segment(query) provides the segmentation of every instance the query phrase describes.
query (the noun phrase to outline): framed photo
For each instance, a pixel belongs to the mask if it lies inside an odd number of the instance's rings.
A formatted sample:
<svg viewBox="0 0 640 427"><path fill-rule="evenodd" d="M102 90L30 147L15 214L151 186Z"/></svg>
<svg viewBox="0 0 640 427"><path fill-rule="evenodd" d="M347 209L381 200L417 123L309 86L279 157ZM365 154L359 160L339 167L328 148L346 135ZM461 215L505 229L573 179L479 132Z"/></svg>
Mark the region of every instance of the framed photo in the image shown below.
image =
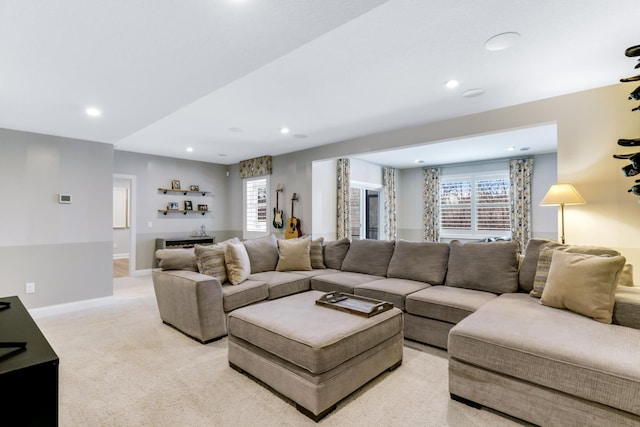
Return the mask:
<svg viewBox="0 0 640 427"><path fill-rule="evenodd" d="M189 211L193 210L192 203L191 201L184 201L184 209L185 211Z"/></svg>
<svg viewBox="0 0 640 427"><path fill-rule="evenodd" d="M179 180L172 180L171 183L171 188L175 190L177 190L181 189L181 185Z"/></svg>
<svg viewBox="0 0 640 427"><path fill-rule="evenodd" d="M204 204L199 204L197 205L198 211L208 211L208 205Z"/></svg>
<svg viewBox="0 0 640 427"><path fill-rule="evenodd" d="M179 209L179 205L178 202L170 202L169 204L168 202L167 209L170 210L177 210Z"/></svg>
<svg viewBox="0 0 640 427"><path fill-rule="evenodd" d="M191 185L190 187L190 191L199 191L199 185Z"/></svg>

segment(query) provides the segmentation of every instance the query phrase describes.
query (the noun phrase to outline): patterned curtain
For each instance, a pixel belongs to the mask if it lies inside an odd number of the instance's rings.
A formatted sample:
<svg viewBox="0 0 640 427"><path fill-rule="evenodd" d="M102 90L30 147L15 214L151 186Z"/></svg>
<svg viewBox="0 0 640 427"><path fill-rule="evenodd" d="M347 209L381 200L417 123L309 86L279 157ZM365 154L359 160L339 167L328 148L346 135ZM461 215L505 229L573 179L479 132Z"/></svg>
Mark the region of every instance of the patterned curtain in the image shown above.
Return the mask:
<svg viewBox="0 0 640 427"><path fill-rule="evenodd" d="M423 239L428 242L439 242L439 217L440 199L439 195L440 169L436 168L424 168L423 207L423 225L424 223Z"/></svg>
<svg viewBox="0 0 640 427"><path fill-rule="evenodd" d="M272 174L272 156L263 156L261 157L245 160L239 162L240 176L242 178L249 178L257 176L268 175Z"/></svg>
<svg viewBox="0 0 640 427"><path fill-rule="evenodd" d="M350 160L347 158L337 160L337 239L347 238L351 239L350 224L350 209L349 205L350 199Z"/></svg>
<svg viewBox="0 0 640 427"><path fill-rule="evenodd" d="M383 168L384 201L385 199L384 205L385 223L384 227L385 237L386 240L396 240L397 234L396 211L396 168Z"/></svg>
<svg viewBox="0 0 640 427"><path fill-rule="evenodd" d="M531 238L531 194L533 167L533 159L514 159L509 161L510 177L510 205L512 239L519 242L521 251L525 250L526 246Z"/></svg>

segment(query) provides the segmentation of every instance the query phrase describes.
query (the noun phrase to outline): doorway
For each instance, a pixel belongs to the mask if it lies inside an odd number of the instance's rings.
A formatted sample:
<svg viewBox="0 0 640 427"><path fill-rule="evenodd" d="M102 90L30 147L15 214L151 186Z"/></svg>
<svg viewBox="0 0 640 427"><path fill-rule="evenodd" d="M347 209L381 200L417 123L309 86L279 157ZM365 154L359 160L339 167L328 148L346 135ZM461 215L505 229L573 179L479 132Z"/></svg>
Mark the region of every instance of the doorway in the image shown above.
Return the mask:
<svg viewBox="0 0 640 427"><path fill-rule="evenodd" d="M113 277L124 277L133 275L135 271L136 257L136 247L135 198L136 176L130 175L114 174L113 179Z"/></svg>

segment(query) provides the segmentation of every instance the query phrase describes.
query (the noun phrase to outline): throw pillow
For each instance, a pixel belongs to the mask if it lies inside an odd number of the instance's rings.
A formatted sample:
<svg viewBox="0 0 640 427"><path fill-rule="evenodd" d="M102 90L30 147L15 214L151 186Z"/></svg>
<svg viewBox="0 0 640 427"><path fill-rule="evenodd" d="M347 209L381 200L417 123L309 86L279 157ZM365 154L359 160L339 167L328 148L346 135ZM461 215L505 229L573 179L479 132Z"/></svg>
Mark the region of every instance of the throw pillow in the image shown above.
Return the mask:
<svg viewBox="0 0 640 427"><path fill-rule="evenodd" d="M540 251L544 248L550 248L560 246L562 245L560 243L546 239L536 239L534 238L529 240L520 265L519 274L519 288L526 292L532 291L536 273Z"/></svg>
<svg viewBox="0 0 640 427"><path fill-rule="evenodd" d="M324 262L327 268L332 269L340 270L344 259L350 246L350 242L348 238L344 238L334 241L328 242L324 247Z"/></svg>
<svg viewBox="0 0 640 427"><path fill-rule="evenodd" d="M155 254L157 260L159 261L158 266L163 270L179 270L198 271L198 268L195 253L193 248L177 248L173 249L158 249Z"/></svg>
<svg viewBox="0 0 640 427"><path fill-rule="evenodd" d="M227 280L227 275L225 261L225 252L222 245L205 246L195 245L195 253L198 267L198 271L202 274L208 275L218 279L221 283L225 283Z"/></svg>
<svg viewBox="0 0 640 427"><path fill-rule="evenodd" d="M630 264L625 264L619 278L618 282L618 286L633 287L634 287L633 276L633 266Z"/></svg>
<svg viewBox="0 0 640 427"><path fill-rule="evenodd" d="M312 270L310 256L310 252L311 238L306 238L304 239L278 240L279 256L279 260L275 271L307 271Z"/></svg>
<svg viewBox="0 0 640 427"><path fill-rule="evenodd" d="M387 275L390 278L397 278L420 281L434 285L443 285L446 274L449 254L449 244L445 243L421 242L414 242L398 240L395 245L394 251L389 264Z"/></svg>
<svg viewBox="0 0 640 427"><path fill-rule="evenodd" d="M538 264L532 289L530 295L534 297L540 298L542 294L547 278L551 261L553 251L557 250L565 252L604 256L616 256L621 254L613 249L604 247L592 246L562 245L555 242L550 242L540 247Z"/></svg>
<svg viewBox="0 0 640 427"><path fill-rule="evenodd" d="M277 239L272 233L271 235L254 239L246 240L242 242L244 245L248 254L251 266L251 274L269 271L273 271L278 263L278 250Z"/></svg>
<svg viewBox="0 0 640 427"><path fill-rule="evenodd" d="M324 263L323 248L323 243L324 239L321 237L311 241L310 254L311 265L312 269L327 269Z"/></svg>
<svg viewBox="0 0 640 427"><path fill-rule="evenodd" d="M626 261L623 256L602 256L560 251L554 251L546 284L539 303L548 306L558 308L565 308L577 313L590 317L602 323L611 323L614 304L614 298L618 277Z"/></svg>
<svg viewBox="0 0 640 427"><path fill-rule="evenodd" d="M229 282L233 285L238 285L248 278L251 273L250 261L245 246L241 243L229 243L225 249L225 261Z"/></svg>
<svg viewBox="0 0 640 427"><path fill-rule="evenodd" d="M455 287L484 291L499 294L518 291L518 245L515 241L477 242L463 244L455 240L450 243L450 252L445 285Z"/></svg>
<svg viewBox="0 0 640 427"><path fill-rule="evenodd" d="M360 273L379 276L386 276L390 260L393 254L395 242L389 241L365 239L366 240L354 240L351 244L342 264L341 269L343 271Z"/></svg>

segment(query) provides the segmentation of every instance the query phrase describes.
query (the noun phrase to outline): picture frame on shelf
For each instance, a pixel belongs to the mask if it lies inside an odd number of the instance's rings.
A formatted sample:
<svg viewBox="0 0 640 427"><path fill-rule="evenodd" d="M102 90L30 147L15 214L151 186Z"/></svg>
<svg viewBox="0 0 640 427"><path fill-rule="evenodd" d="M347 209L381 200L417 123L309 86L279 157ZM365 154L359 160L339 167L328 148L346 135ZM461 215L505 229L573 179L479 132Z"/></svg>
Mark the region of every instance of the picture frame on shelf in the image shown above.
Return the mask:
<svg viewBox="0 0 640 427"><path fill-rule="evenodd" d="M179 209L179 205L178 202L169 202L167 205L167 210L177 210Z"/></svg>
<svg viewBox="0 0 640 427"><path fill-rule="evenodd" d="M199 191L199 185L190 185L190 191Z"/></svg>
<svg viewBox="0 0 640 427"><path fill-rule="evenodd" d="M171 183L171 189L176 190L180 190L181 188L180 180L172 180Z"/></svg>
<svg viewBox="0 0 640 427"><path fill-rule="evenodd" d="M184 210L187 211L192 211L193 209L192 202L190 201L184 201Z"/></svg>
<svg viewBox="0 0 640 427"><path fill-rule="evenodd" d="M208 211L208 205L204 204L198 204L197 207L198 211L204 212Z"/></svg>

